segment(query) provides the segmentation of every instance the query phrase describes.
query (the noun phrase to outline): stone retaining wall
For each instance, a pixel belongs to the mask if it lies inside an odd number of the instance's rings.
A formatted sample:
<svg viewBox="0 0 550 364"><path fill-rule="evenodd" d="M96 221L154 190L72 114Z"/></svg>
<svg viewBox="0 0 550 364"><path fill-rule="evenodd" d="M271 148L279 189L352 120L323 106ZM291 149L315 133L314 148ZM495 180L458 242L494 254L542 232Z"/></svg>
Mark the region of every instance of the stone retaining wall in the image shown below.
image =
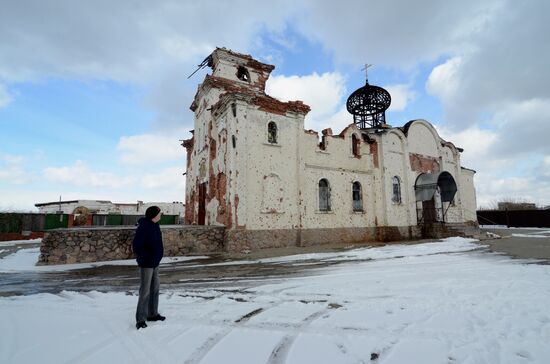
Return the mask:
<svg viewBox="0 0 550 364"><path fill-rule="evenodd" d="M132 242L136 227L99 227L97 228L79 228L57 229L47 232L42 240L39 264L66 264L128 259L134 258L132 250ZM223 247L225 231L225 227L202 226L162 225L161 229L163 237L165 256L178 256L190 254L203 254L223 251Z"/></svg>
<svg viewBox="0 0 550 364"><path fill-rule="evenodd" d="M427 229L422 229L418 226L402 226L359 228L257 230L234 229L226 231L224 226L212 226L182 225L161 226L165 251L165 256L179 256L193 254L205 254L226 252L239 253L267 248L275 248L308 246L332 243L387 242L428 238L439 238L449 236L473 236L480 231L478 227L461 224L441 224ZM59 264L104 261L134 258L131 245L136 227L102 227L100 228L76 228L52 230L46 233L42 241L39 264Z"/></svg>

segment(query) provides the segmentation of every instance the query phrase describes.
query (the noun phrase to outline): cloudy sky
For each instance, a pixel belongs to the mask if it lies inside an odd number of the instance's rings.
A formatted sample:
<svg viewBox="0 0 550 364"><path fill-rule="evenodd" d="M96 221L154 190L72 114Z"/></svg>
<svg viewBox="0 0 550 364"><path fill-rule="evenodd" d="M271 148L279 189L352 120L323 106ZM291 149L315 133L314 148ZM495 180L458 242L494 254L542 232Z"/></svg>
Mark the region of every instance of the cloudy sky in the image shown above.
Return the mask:
<svg viewBox="0 0 550 364"><path fill-rule="evenodd" d="M115 202L156 201L184 201L185 150L178 140L189 138L194 118L188 107L207 70L186 78L216 46L249 54L276 67L267 86L269 93L283 100L302 99L313 108L306 120L306 128L320 130L329 126L338 132L353 120L343 106L348 95L364 83L363 63L375 64L369 70L369 82L389 89L393 104L386 118L392 126L401 126L411 119L424 118L435 124L442 137L465 149L462 155L462 165L476 170L477 205L488 205L500 199L525 199L541 205L550 205L550 47L547 39L550 32L550 3L542 0L383 1L273 1L260 3L251 0L221 1L62 1L0 1L0 210L32 210L34 203L74 199L107 199Z"/></svg>

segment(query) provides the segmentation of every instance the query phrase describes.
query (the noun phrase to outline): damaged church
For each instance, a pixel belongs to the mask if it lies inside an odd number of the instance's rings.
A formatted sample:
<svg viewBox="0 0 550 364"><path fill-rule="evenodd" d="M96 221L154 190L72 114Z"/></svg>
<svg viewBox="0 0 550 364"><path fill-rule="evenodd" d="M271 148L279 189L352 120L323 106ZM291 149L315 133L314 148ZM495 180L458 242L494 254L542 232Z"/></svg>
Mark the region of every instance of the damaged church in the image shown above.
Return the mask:
<svg viewBox="0 0 550 364"><path fill-rule="evenodd" d="M421 119L411 121L401 127L392 127L386 122L385 113L391 102L391 95L384 89L367 83L349 96L347 103L351 124L337 135L329 128L319 132L304 129L304 119L311 108L300 101L281 102L265 93L265 85L274 66L260 62L249 56L218 47L202 64L213 69L200 85L191 106L195 116L193 137L182 142L187 151L185 222L191 225L221 225L226 227L225 249L229 251L255 250L262 248L311 245L338 242L390 241L443 236L451 231L453 236L477 227L475 191L473 181L475 171L462 167L460 160L461 149L442 139L430 123Z"/></svg>

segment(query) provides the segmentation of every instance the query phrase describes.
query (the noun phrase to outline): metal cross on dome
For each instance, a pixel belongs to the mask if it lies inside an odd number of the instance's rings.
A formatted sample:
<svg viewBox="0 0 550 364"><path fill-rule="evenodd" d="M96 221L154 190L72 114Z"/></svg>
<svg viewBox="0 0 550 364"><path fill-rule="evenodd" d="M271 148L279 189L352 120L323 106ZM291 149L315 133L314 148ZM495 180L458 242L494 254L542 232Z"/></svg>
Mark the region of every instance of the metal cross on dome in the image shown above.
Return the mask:
<svg viewBox="0 0 550 364"><path fill-rule="evenodd" d="M366 82L368 83L368 68L374 65L372 64L368 64L366 63L364 67L361 69L365 71Z"/></svg>

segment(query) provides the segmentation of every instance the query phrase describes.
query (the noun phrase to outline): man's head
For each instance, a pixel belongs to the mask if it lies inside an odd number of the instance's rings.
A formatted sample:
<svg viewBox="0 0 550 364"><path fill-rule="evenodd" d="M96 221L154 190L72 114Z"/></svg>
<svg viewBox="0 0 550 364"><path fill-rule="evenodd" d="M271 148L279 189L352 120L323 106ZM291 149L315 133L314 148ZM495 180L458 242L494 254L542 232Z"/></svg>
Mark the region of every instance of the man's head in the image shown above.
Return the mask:
<svg viewBox="0 0 550 364"><path fill-rule="evenodd" d="M145 217L148 219L149 219L156 223L157 222L160 220L161 216L161 209L157 206L152 206L148 207L145 213Z"/></svg>

